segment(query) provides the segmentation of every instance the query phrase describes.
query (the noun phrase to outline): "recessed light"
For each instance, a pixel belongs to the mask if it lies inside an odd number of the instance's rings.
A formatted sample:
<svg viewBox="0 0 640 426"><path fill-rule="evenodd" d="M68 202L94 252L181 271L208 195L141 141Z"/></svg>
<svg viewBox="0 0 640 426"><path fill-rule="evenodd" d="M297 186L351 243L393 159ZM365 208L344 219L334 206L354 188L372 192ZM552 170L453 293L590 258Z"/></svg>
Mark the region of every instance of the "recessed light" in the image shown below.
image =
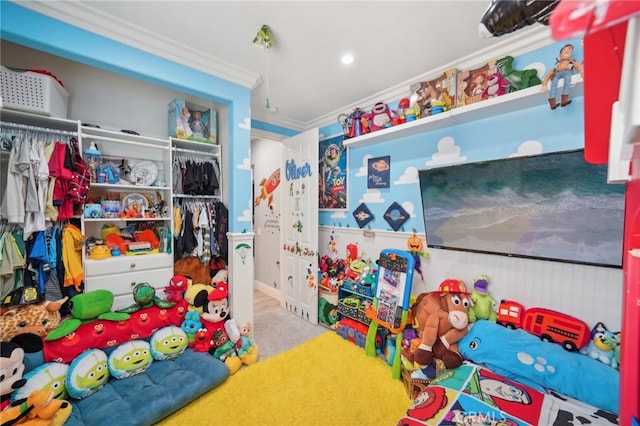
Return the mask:
<svg viewBox="0 0 640 426"><path fill-rule="evenodd" d="M343 64L348 65L353 63L354 62L354 58L353 55L349 54L346 54L342 56L341 61Z"/></svg>

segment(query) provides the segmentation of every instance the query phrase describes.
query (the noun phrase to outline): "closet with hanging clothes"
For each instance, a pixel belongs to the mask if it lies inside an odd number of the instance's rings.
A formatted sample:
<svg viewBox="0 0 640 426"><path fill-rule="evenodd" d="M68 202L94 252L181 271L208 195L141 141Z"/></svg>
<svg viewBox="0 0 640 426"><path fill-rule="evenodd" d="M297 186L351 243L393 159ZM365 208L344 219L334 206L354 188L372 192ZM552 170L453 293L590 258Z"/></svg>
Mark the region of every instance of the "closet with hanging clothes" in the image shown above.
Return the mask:
<svg viewBox="0 0 640 426"><path fill-rule="evenodd" d="M74 169L72 158L72 142L77 141L79 125L77 121L44 117L2 109L2 120L0 124L0 242L0 299L3 306L15 305L43 300L58 301L82 291L84 277L81 259L81 253L72 235L81 235L79 220L82 204L71 198L68 189Z"/></svg>
<svg viewBox="0 0 640 426"><path fill-rule="evenodd" d="M180 139L172 138L172 173L174 208L174 258L176 262L187 257L197 257L202 264L209 266L220 258L226 259L226 247L221 247L220 240L216 237L220 231L219 211L221 207L221 186L220 145L207 144Z"/></svg>

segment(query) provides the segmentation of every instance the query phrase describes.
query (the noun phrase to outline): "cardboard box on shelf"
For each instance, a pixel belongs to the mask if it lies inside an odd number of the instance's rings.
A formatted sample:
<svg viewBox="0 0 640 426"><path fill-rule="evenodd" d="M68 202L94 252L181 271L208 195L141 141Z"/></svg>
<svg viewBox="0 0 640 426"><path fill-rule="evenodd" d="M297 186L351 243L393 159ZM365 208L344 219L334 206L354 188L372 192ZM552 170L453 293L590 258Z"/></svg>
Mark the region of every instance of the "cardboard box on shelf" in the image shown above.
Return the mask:
<svg viewBox="0 0 640 426"><path fill-rule="evenodd" d="M457 72L457 94L456 107L467 105L485 100L491 97L498 96L508 92L508 84L499 73L496 64L496 60L492 59L480 67Z"/></svg>
<svg viewBox="0 0 640 426"><path fill-rule="evenodd" d="M413 109L418 109L423 117L434 113L446 111L452 108L456 105L456 80L457 68L450 68L436 78L415 83L410 86L410 107Z"/></svg>
<svg viewBox="0 0 640 426"><path fill-rule="evenodd" d="M216 110L196 105L179 98L176 98L168 104L168 128L169 136L199 142L206 143L217 144L217 114Z"/></svg>

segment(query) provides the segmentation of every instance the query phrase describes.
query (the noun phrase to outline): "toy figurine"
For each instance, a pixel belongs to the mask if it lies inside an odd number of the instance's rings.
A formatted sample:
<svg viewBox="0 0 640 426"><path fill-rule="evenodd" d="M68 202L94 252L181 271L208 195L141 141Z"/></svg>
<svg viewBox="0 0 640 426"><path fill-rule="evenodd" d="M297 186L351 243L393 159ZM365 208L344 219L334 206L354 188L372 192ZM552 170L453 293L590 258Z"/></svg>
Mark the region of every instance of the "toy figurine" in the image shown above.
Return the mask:
<svg viewBox="0 0 640 426"><path fill-rule="evenodd" d="M129 181L129 177L131 170L127 159L122 159L119 167L121 178L125 180Z"/></svg>
<svg viewBox="0 0 640 426"><path fill-rule="evenodd" d="M582 65L572 57L574 47L570 43L561 48L560 53L560 58L556 60L556 64L553 69L549 71L542 82L542 91L547 91L547 82L551 81L549 96L548 100L552 111L558 107L556 99L556 92L558 88L559 80L563 81L561 96L560 106L564 107L570 104L569 95L569 90L571 81L571 77L575 68L580 74L584 78L584 71Z"/></svg>

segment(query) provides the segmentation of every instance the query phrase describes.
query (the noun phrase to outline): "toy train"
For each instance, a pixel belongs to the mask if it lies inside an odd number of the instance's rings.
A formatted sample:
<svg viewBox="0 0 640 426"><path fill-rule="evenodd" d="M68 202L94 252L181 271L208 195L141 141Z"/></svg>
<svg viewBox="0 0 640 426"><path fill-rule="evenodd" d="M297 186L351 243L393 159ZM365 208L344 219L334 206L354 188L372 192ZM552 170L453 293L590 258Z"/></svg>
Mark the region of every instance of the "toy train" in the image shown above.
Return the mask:
<svg viewBox="0 0 640 426"><path fill-rule="evenodd" d="M498 308L497 317L497 323L512 329L520 328L541 338L541 340L560 344L568 351L576 351L587 345L590 339L590 330L586 323L571 316L555 311L542 308L534 308L526 309L519 303L512 301L508 301L502 300Z"/></svg>

